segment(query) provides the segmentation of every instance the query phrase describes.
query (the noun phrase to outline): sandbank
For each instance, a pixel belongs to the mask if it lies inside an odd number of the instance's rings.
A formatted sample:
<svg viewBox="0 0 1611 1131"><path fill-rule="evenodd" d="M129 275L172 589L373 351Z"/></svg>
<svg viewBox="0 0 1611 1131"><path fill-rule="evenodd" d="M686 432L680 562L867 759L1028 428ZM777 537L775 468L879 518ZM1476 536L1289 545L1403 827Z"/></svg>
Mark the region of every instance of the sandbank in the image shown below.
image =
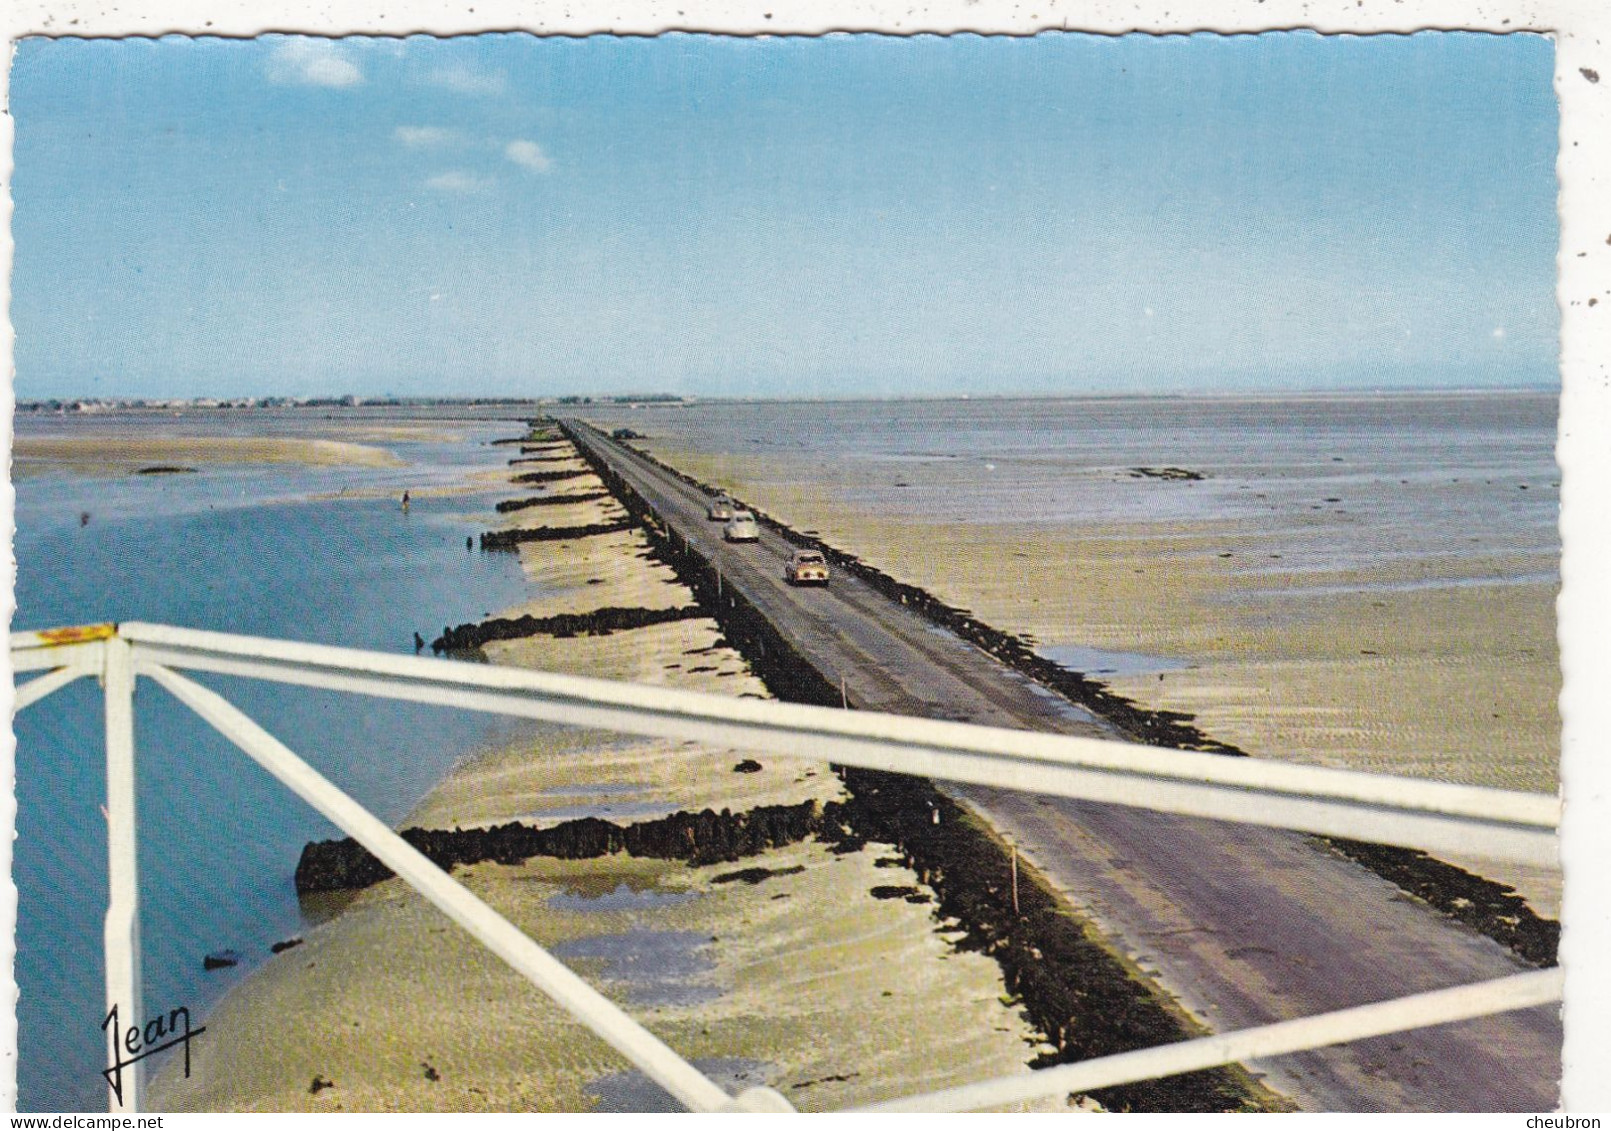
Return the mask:
<svg viewBox="0 0 1611 1131"><path fill-rule="evenodd" d="M319 466L401 467L404 462L384 448L338 440L284 437L188 436L122 436L101 434L78 436L16 436L13 447L13 469L15 475L37 474L50 470L65 470L80 474L116 475L129 473L149 464L219 464L294 463Z"/></svg>

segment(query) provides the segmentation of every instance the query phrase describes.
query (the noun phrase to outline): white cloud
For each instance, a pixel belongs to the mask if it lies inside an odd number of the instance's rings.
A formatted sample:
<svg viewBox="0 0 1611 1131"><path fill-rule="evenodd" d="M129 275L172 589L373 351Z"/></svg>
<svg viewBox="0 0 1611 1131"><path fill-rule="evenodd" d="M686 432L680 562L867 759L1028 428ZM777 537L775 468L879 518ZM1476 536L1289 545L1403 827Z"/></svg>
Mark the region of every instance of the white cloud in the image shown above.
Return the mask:
<svg viewBox="0 0 1611 1131"><path fill-rule="evenodd" d="M516 139L509 142L504 149L505 156L514 163L534 172L543 173L551 169L551 161L537 143L526 139Z"/></svg>
<svg viewBox="0 0 1611 1131"><path fill-rule="evenodd" d="M1507 334L1503 327L1497 327L1493 330L1492 335L1495 340L1503 340Z"/></svg>
<svg viewBox="0 0 1611 1131"><path fill-rule="evenodd" d="M425 181L426 187L438 191L465 194L481 192L490 188L494 182L490 179L478 177L463 170L451 170L431 177Z"/></svg>
<svg viewBox="0 0 1611 1131"><path fill-rule="evenodd" d="M445 145L455 140L458 136L457 132L448 128L433 126L416 126L400 125L393 131L397 141L409 148L429 148Z"/></svg>
<svg viewBox="0 0 1611 1131"><path fill-rule="evenodd" d="M268 78L275 83L344 88L363 82L363 72L334 41L293 37L279 44L267 59L265 70Z"/></svg>
<svg viewBox="0 0 1611 1131"><path fill-rule="evenodd" d="M502 72L485 72L475 71L461 65L436 68L425 77L428 83L461 93L486 95L502 93L506 87L506 75Z"/></svg>

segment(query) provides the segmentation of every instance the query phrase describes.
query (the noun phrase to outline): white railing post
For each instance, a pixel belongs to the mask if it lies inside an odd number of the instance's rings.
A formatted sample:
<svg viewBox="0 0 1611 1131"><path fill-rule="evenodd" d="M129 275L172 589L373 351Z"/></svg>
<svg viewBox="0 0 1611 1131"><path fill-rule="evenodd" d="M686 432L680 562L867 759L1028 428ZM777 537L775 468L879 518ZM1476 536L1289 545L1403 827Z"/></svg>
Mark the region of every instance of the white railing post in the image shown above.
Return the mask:
<svg viewBox="0 0 1611 1131"><path fill-rule="evenodd" d="M140 1062L121 1066L131 1053L121 1048L122 1031L142 1023L136 793L133 702L135 677L131 645L116 635L105 641L103 671L107 764L107 819L109 855L109 901L104 930L107 1018L104 1028L108 1045L109 1111L129 1114L140 1110L142 1071Z"/></svg>

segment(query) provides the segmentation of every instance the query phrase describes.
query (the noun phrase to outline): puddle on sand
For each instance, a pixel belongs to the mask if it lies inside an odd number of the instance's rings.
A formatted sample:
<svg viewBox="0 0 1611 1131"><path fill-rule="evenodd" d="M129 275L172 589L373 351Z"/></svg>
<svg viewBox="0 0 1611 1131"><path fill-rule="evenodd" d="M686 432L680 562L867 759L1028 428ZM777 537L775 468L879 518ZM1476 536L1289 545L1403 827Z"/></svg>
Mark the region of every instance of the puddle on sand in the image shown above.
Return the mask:
<svg viewBox="0 0 1611 1131"><path fill-rule="evenodd" d="M551 951L559 959L597 959L603 963L602 978L617 985L631 1005L689 1005L715 1000L725 991L719 986L699 979L714 970L714 963L700 951L710 942L710 937L702 932L636 929L623 932L588 936L560 944Z"/></svg>
<svg viewBox="0 0 1611 1131"><path fill-rule="evenodd" d="M628 871L622 874L582 871L566 876L561 882L566 893L584 899L594 899L610 893L623 886L630 891L638 892L658 890L658 878L652 873L639 873Z"/></svg>
<svg viewBox="0 0 1611 1131"><path fill-rule="evenodd" d="M1190 666L1186 661L1139 653L1103 650L1080 645L1041 645L1036 650L1038 654L1059 664L1065 668L1089 676L1127 676L1183 669Z"/></svg>
<svg viewBox="0 0 1611 1131"><path fill-rule="evenodd" d="M687 1110L664 1089L635 1069L599 1077L587 1085L588 1094L598 1097L597 1112L626 1113L658 1113L681 1112ZM713 1081L731 1094L736 1094L749 1088L767 1084L774 1067L763 1061L740 1058L700 1058L691 1063Z"/></svg>
<svg viewBox="0 0 1611 1131"><path fill-rule="evenodd" d="M558 786L542 790L538 796L545 797L595 796L619 795L624 796L642 794L650 788L646 783L579 783Z"/></svg>
<svg viewBox="0 0 1611 1131"><path fill-rule="evenodd" d="M548 902L554 909L575 912L599 912L649 910L678 905L698 898L699 893L692 891L667 891L650 888L634 888L625 883L619 883L611 892L588 892L568 890L551 897Z"/></svg>

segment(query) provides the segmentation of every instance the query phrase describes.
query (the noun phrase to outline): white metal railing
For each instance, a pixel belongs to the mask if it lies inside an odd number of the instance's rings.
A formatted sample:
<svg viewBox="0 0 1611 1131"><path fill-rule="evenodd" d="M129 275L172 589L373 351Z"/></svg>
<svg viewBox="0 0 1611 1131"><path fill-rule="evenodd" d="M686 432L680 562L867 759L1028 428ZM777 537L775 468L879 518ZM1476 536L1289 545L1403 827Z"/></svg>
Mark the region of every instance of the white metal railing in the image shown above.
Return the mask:
<svg viewBox="0 0 1611 1131"><path fill-rule="evenodd" d="M764 1087L732 1096L531 940L218 693L179 673L208 672L836 762L840 764L1427 849L1458 850L1479 842L1490 857L1531 864L1555 863L1558 797L1152 748L1124 743L723 696L505 668L138 623L16 633L10 640L14 671L47 673L16 686L17 711L86 675L100 678L105 687L110 895L105 928L107 1003L124 1017L141 1017L133 694L139 676L166 689L691 1110L794 1110L783 1095ZM885 1101L867 1110L960 1111L1104 1087L1560 1001L1563 975L1557 967L1305 1018ZM136 1064L110 1090L111 1111L139 1111L142 1073Z"/></svg>

